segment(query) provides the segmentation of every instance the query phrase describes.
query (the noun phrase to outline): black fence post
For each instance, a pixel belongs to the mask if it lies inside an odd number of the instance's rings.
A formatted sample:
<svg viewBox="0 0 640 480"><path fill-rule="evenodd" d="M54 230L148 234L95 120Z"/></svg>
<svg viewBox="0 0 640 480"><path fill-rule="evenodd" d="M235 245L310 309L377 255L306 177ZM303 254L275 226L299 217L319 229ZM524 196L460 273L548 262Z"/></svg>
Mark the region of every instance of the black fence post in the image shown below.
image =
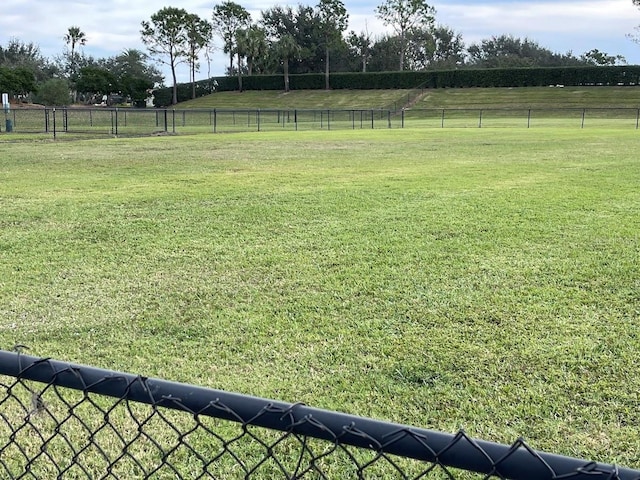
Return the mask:
<svg viewBox="0 0 640 480"><path fill-rule="evenodd" d="M115 111L115 136L119 135L118 134L118 109L116 106Z"/></svg>
<svg viewBox="0 0 640 480"><path fill-rule="evenodd" d="M479 123L478 127L481 128L482 128L482 121L483 111L484 110L480 109L479 114Z"/></svg>
<svg viewBox="0 0 640 480"><path fill-rule="evenodd" d="M584 128L585 117L586 109L583 108L582 113L581 124L581 128Z"/></svg>
<svg viewBox="0 0 640 480"><path fill-rule="evenodd" d="M166 108L164 110L164 132L168 132L168 112Z"/></svg>
<svg viewBox="0 0 640 480"><path fill-rule="evenodd" d="M442 109L441 122L441 128L444 128L445 113L445 109Z"/></svg>
<svg viewBox="0 0 640 480"><path fill-rule="evenodd" d="M56 109L54 108L52 109L53 123L53 138L56 139Z"/></svg>
<svg viewBox="0 0 640 480"><path fill-rule="evenodd" d="M640 125L640 108L638 108L636 114L636 129L638 129Z"/></svg>
<svg viewBox="0 0 640 480"><path fill-rule="evenodd" d="M216 133L217 131L217 112L215 108L214 107L213 114L213 132Z"/></svg>
<svg viewBox="0 0 640 480"><path fill-rule="evenodd" d="M528 109L527 124L527 128L530 128L531 113L531 109Z"/></svg>
<svg viewBox="0 0 640 480"><path fill-rule="evenodd" d="M49 109L45 107L44 112L45 131L45 133L49 133Z"/></svg>
<svg viewBox="0 0 640 480"><path fill-rule="evenodd" d="M176 131L176 124L175 113L175 109L172 109L172 133L175 133Z"/></svg>
<svg viewBox="0 0 640 480"><path fill-rule="evenodd" d="M401 112L401 128L404 128L405 124L405 109L403 108Z"/></svg>

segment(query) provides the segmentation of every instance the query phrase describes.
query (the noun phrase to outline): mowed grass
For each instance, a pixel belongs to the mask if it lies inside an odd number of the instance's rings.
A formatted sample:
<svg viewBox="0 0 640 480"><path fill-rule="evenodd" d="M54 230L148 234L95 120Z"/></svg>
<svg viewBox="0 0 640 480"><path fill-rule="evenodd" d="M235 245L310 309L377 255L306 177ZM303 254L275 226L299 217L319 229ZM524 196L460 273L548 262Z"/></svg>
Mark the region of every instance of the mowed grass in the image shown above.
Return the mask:
<svg viewBox="0 0 640 480"><path fill-rule="evenodd" d="M521 108L546 109L589 108L640 108L640 86L568 86L563 88L555 87L483 88L439 89L426 90L415 108L502 108L517 109Z"/></svg>
<svg viewBox="0 0 640 480"><path fill-rule="evenodd" d="M256 109L309 109L313 110L324 109L372 109L387 108L397 102L400 108L404 102L409 91L400 89L379 90L353 90L339 89L337 90L293 90L289 92L279 91L254 91L232 92L219 92L192 100L180 103L175 107L181 109L201 108Z"/></svg>
<svg viewBox="0 0 640 480"><path fill-rule="evenodd" d="M639 354L640 338L640 244L638 136L636 130L516 129L321 131L4 144L0 166L0 342L6 350L16 343L28 345L32 354L336 410L451 432L463 428L473 437L510 444L521 435L536 449L640 468Z"/></svg>

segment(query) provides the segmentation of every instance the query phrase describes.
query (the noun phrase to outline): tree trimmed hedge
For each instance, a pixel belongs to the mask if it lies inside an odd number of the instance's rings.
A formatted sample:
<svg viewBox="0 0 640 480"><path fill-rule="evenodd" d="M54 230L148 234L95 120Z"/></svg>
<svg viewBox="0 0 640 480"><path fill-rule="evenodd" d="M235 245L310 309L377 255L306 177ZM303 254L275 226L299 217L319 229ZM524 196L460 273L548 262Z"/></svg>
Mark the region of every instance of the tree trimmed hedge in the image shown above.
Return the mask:
<svg viewBox="0 0 640 480"><path fill-rule="evenodd" d="M331 89L392 89L435 88L496 87L515 87L561 85L573 86L588 85L640 85L640 65L628 66L566 67L548 67L493 69L468 69L362 73L335 73L330 76ZM196 82L196 95L201 96L218 91L233 91L238 89L238 77L217 77ZM248 90L284 90L284 80L282 75L258 75L243 77L243 89ZM295 90L311 90L324 89L324 74L304 74L302 75L290 75L290 89ZM171 88L162 88L155 91L155 105L163 107L171 105ZM178 85L178 102L186 101L192 97L191 83ZM214 80L218 84L214 90Z"/></svg>

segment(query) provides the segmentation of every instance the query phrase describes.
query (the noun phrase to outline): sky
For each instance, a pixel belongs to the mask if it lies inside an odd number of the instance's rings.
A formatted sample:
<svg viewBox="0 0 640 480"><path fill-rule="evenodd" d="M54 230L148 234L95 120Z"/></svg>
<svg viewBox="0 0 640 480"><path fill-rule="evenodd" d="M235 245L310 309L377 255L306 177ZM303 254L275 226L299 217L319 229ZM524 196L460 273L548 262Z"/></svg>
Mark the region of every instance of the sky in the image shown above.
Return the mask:
<svg viewBox="0 0 640 480"><path fill-rule="evenodd" d="M632 0L483 0L426 0L436 11L436 23L446 26L461 34L467 46L493 36L507 34L536 41L541 46L559 53L571 52L577 56L596 48L611 55L623 55L629 64L640 64L640 44L630 41L628 34L639 33L636 29L640 24L640 9L632 4ZM169 1L101 0L3 0L0 9L0 45L5 46L11 37L26 43L32 42L38 45L43 55L50 58L62 54L66 47L63 38L70 26L78 26L86 35L87 43L83 48L84 53L99 58L115 56L126 49L135 48L146 51L140 39L140 25L143 20L150 20L151 15L166 6L182 8L210 20L213 6L223 0L177 0ZM349 30L360 32L366 30L374 36L390 31L375 15L375 9L383 0L343 0L349 15ZM250 12L254 20L259 19L261 11L276 5L316 4L317 0L279 2L275 0L234 0ZM218 48L209 65L203 57L197 79L223 75L228 59ZM182 65L177 68L178 82L185 82L189 80L188 66ZM165 75L165 83L170 84L169 70L163 65L158 66ZM221 47L221 41L216 37L214 45Z"/></svg>

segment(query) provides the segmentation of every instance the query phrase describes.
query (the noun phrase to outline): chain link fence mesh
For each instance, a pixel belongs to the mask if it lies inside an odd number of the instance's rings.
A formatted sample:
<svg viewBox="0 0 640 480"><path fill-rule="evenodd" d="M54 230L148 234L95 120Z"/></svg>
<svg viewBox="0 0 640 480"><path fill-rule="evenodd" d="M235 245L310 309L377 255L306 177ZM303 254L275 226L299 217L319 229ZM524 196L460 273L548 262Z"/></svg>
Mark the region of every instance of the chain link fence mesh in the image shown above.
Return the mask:
<svg viewBox="0 0 640 480"><path fill-rule="evenodd" d="M14 133L37 133L51 135L57 139L80 137L123 136L142 136L176 134L225 133L273 131L346 130L403 128L408 127L429 129L438 128L526 128L549 127L602 128L640 128L640 108L560 108L556 109L496 108L433 108L330 109L316 110L294 109L194 109L188 110L166 109L107 108L61 108L17 108L5 115Z"/></svg>
<svg viewBox="0 0 640 480"><path fill-rule="evenodd" d="M175 479L209 478L232 479L334 479L395 478L474 479L478 478L623 480L640 479L640 471L534 451L521 439L510 445L474 440L461 431L454 435L270 400L29 356L14 352L0 351L0 474L3 478L128 479L134 478Z"/></svg>

